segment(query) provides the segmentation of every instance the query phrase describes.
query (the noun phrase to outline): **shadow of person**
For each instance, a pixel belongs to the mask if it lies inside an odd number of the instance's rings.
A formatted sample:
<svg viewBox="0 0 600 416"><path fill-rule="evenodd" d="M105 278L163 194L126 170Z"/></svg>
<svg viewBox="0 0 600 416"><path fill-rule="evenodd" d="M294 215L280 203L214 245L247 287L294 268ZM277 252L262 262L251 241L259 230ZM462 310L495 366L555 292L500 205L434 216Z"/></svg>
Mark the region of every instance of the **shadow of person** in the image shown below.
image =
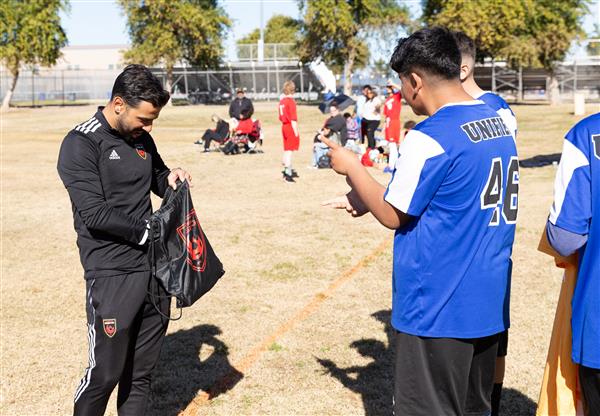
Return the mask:
<svg viewBox="0 0 600 416"><path fill-rule="evenodd" d="M233 367L229 362L227 345L216 337L222 333L220 329L213 325L206 324L189 329L176 332L165 337L159 362L153 373L152 392L148 409L149 415L176 415L188 405L195 398L199 391L203 391L211 399L231 389L243 378L243 374Z"/></svg>
<svg viewBox="0 0 600 416"><path fill-rule="evenodd" d="M391 338L391 327L389 323L390 311L383 310L372 314L376 319L385 324L385 329L388 335L388 344L376 339L361 339L353 342L349 345L364 357L368 357L373 360L366 365L341 368L331 361L326 359L316 358L319 363L324 367L325 371L337 379L347 388L361 395L366 416L392 415L393 376L394 354L389 342Z"/></svg>
<svg viewBox="0 0 600 416"><path fill-rule="evenodd" d="M511 388L503 388L501 404L499 415L522 416L532 416L536 414L537 404L530 398L519 391Z"/></svg>

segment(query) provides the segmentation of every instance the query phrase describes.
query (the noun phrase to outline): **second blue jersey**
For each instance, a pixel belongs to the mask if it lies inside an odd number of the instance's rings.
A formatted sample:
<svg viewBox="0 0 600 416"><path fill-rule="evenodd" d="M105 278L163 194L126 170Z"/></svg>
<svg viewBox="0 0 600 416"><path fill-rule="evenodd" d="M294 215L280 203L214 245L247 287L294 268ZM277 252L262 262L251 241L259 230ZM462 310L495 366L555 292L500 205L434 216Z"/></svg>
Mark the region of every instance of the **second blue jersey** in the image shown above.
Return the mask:
<svg viewBox="0 0 600 416"><path fill-rule="evenodd" d="M401 211L415 217L410 224L396 231L394 245L392 325L398 330L413 335L433 337L477 338L501 332L509 326L509 309L511 256L517 213L519 177L517 152L512 133L499 114L481 101L476 100L444 106L409 132L400 148L400 155L391 181L385 193L385 200Z"/></svg>

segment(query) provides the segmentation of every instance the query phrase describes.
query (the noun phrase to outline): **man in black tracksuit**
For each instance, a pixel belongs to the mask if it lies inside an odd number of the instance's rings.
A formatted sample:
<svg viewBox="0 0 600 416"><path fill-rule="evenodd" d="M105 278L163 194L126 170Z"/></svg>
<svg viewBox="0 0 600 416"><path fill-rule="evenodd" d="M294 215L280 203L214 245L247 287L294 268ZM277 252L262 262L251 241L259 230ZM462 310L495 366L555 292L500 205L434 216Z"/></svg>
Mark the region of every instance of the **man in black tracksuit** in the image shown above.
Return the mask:
<svg viewBox="0 0 600 416"><path fill-rule="evenodd" d="M152 213L150 191L162 197L169 185L175 187L175 180L191 179L188 173L180 169L169 170L158 153L150 133L153 121L169 99L169 94L154 75L142 65L129 65L116 79L109 104L99 108L93 117L77 126L67 134L60 149L58 171L71 199L78 247L86 281L86 303L89 349L89 365L75 394L74 415L103 415L114 386L119 385L117 403L119 415L144 415L150 388L151 373L156 364L168 322L170 299L151 276L146 244L148 237L147 221ZM165 297L151 297L149 293Z"/></svg>
<svg viewBox="0 0 600 416"><path fill-rule="evenodd" d="M244 92L242 89L238 89L236 93L236 98L232 100L230 104L229 111L229 116L234 119L238 121L245 119L251 118L253 114L254 110L253 105L250 99L246 97Z"/></svg>

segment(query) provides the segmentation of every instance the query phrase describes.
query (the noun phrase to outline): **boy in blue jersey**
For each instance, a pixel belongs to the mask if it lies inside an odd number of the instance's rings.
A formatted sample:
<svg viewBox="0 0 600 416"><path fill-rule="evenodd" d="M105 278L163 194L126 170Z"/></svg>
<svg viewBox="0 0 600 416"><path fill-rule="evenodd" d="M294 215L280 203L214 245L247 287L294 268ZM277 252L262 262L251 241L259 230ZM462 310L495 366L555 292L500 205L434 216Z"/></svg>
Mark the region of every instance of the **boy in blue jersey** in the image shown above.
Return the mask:
<svg viewBox="0 0 600 416"><path fill-rule="evenodd" d="M392 325L395 329L396 361L394 395L394 410L396 415L489 415L499 334L508 327L510 259L515 230L518 186L518 164L515 142L501 117L482 101L476 101L463 90L460 79L461 56L452 34L444 28L422 29L399 41L390 63L402 82L402 95L415 113L430 116L410 131L399 148L400 155L387 188L378 183L351 153L333 144L331 154L332 168L345 176L352 189L346 196L326 203L335 208L344 208L356 217L369 212L386 227L394 229Z"/></svg>
<svg viewBox="0 0 600 416"><path fill-rule="evenodd" d="M454 31L453 35L461 54L461 72L460 76L463 87L470 96L483 101L487 104L499 114L508 128L516 139L517 124L516 117L504 99L498 95L491 92L482 90L476 82L474 78L474 68L476 60L476 48L472 39L462 32ZM507 354L508 340L508 329L500 335L498 352L498 356L496 362L495 379L491 399L491 416L498 416L499 412L503 382L505 371L505 358Z"/></svg>
<svg viewBox="0 0 600 416"><path fill-rule="evenodd" d="M584 398L585 416L600 415L600 213L600 194L596 191L600 190L600 112L584 119L575 125L565 136L563 150L554 186L554 199L546 229L549 242L560 255L567 256L577 252L579 266L577 280L572 300L572 360L579 365L580 383Z"/></svg>
<svg viewBox="0 0 600 416"><path fill-rule="evenodd" d="M516 117L510 107L502 97L492 92L481 89L474 79L474 70L476 59L476 48L472 39L462 32L454 31L453 35L461 53L461 72L460 76L463 87L468 94L474 98L483 101L495 110L503 119L505 124L509 129L516 139L517 125Z"/></svg>

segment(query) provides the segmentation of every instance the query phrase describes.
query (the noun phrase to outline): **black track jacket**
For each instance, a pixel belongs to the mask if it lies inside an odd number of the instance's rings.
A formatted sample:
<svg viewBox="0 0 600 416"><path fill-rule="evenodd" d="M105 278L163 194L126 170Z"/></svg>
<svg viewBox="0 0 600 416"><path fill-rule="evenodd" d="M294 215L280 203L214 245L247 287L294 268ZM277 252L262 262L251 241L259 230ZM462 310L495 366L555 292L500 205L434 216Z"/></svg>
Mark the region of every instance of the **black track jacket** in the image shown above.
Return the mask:
<svg viewBox="0 0 600 416"><path fill-rule="evenodd" d="M102 113L103 107L99 107L95 115L87 121L77 126L66 135L61 146L58 161L58 171L71 199L78 246L85 279L91 279L150 269L145 246L140 244L146 232L146 221L152 213L150 190L162 198L166 190L169 171L158 153L152 137L146 133L134 140L128 141L109 125Z"/></svg>

